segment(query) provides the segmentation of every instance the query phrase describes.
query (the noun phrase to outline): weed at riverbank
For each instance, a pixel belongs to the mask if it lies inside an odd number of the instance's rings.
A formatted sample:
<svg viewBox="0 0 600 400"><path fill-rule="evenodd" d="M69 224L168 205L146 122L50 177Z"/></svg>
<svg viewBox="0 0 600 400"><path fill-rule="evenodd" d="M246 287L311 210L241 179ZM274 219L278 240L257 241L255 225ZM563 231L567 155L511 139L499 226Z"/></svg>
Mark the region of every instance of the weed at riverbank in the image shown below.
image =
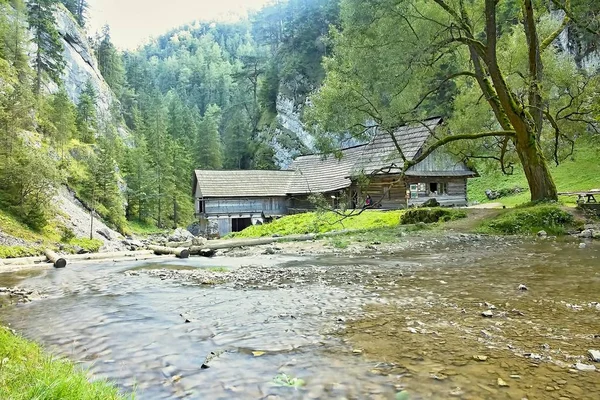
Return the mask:
<svg viewBox="0 0 600 400"><path fill-rule="evenodd" d="M575 226L576 222L574 216L556 206L536 206L511 210L489 221L484 222L480 229L483 233L504 234L531 234L543 230L552 235L562 235L566 233L569 228Z"/></svg>
<svg viewBox="0 0 600 400"><path fill-rule="evenodd" d="M262 237L276 235L285 236L290 235L316 233L324 233L341 230L364 230L397 226L403 211L383 211L369 210L357 215L352 216L345 218L333 212L317 213L313 212L287 216L279 219L267 224L253 226L246 229L241 232L230 235L231 238L243 238Z"/></svg>
<svg viewBox="0 0 600 400"><path fill-rule="evenodd" d="M85 371L77 371L74 365L67 360L55 359L43 353L39 346L24 339L14 335L5 328L0 327L0 399L27 400L31 399L46 400L58 399L65 400L90 400L94 399L119 400L134 397L123 397L115 387L104 381L88 382Z"/></svg>

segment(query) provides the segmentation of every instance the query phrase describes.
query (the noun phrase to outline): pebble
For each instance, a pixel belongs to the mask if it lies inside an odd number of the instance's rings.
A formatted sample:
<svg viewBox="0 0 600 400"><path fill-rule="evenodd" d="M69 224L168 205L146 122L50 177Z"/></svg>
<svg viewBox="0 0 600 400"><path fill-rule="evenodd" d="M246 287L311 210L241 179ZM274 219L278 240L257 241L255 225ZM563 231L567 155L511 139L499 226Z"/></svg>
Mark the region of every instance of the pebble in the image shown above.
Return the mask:
<svg viewBox="0 0 600 400"><path fill-rule="evenodd" d="M492 318L493 316L493 312L489 310L487 310L483 312L480 314L484 317L488 318Z"/></svg>
<svg viewBox="0 0 600 400"><path fill-rule="evenodd" d="M473 358L477 361L485 361L489 358L487 356L483 355L474 355Z"/></svg>
<svg viewBox="0 0 600 400"><path fill-rule="evenodd" d="M518 286L518 290L525 291L529 290L528 289L528 287L526 285L522 284L521 284Z"/></svg>
<svg viewBox="0 0 600 400"><path fill-rule="evenodd" d="M552 391L556 390L554 388L550 386L546 386L545 390L548 391Z"/></svg>
<svg viewBox="0 0 600 400"><path fill-rule="evenodd" d="M504 379L498 378L497 379L497 383L499 387L509 387L508 383L503 380Z"/></svg>

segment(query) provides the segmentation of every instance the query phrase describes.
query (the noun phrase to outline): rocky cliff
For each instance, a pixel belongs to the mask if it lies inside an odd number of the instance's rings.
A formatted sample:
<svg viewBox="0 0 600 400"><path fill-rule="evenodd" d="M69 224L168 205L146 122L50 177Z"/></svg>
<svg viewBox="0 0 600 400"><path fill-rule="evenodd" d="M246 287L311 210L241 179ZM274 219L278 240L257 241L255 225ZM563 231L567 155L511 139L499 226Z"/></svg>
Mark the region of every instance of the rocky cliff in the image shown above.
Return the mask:
<svg viewBox="0 0 600 400"><path fill-rule="evenodd" d="M89 80L97 92L97 110L99 118L108 117L110 112L111 104L116 101L115 96L99 71L98 64L85 32L77 23L69 12L60 4L55 14L58 29L64 49L63 54L66 64L62 78L65 88L71 100L76 104L84 87ZM55 84L49 84L47 87L50 93L56 92L59 87Z"/></svg>

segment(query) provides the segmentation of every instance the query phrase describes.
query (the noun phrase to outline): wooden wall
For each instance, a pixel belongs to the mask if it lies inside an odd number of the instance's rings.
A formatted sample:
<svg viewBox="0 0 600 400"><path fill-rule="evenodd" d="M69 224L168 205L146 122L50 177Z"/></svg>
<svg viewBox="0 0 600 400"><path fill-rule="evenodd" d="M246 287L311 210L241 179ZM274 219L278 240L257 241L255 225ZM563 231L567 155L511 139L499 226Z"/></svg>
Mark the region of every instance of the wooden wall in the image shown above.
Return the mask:
<svg viewBox="0 0 600 400"><path fill-rule="evenodd" d="M204 210L203 214L208 215L252 214L259 214L263 213L273 215L286 215L288 206L287 198L283 197L268 197L266 198L229 198L225 199L213 198L203 200L204 202ZM198 199L196 205L196 211L199 212L199 201L203 201Z"/></svg>
<svg viewBox="0 0 600 400"><path fill-rule="evenodd" d="M365 199L368 194L375 205L381 205L381 209L398 209L406 207L406 186L404 182L398 180L398 176L390 175L380 176L372 177L367 185L360 187L355 184L352 188L358 195L358 206L361 207L365 204Z"/></svg>

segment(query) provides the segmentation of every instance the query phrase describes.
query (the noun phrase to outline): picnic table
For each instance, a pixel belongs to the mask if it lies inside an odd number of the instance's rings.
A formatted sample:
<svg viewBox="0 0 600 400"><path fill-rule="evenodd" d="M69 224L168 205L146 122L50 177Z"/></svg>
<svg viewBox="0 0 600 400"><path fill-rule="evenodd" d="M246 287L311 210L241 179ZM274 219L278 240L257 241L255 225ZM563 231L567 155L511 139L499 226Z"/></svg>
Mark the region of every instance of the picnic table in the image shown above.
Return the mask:
<svg viewBox="0 0 600 400"><path fill-rule="evenodd" d="M559 195L563 195L572 196L576 195L578 196L577 201L577 203L586 203L584 204L593 203L598 203L598 202L595 197L595 195L600 195L600 190L594 189L596 190L592 190L585 192L575 192L559 193Z"/></svg>

